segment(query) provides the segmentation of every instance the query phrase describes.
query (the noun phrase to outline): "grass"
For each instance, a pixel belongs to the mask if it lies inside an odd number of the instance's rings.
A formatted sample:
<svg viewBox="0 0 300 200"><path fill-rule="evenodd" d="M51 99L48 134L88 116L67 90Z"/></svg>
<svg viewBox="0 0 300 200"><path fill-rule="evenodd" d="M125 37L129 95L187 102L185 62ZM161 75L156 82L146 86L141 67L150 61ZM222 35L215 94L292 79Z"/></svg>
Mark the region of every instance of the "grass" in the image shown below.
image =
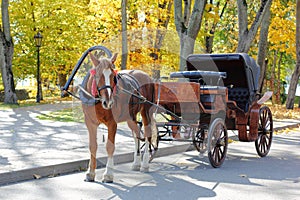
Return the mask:
<svg viewBox="0 0 300 200"><path fill-rule="evenodd" d="M77 108L75 107L68 109L59 110L40 115L40 116L37 117L42 120L48 120L64 122L83 122L83 115L80 106ZM272 113L274 119L300 119L300 109L296 103L293 110L289 110L285 108L285 105L273 105L269 102L265 104L271 109ZM54 104L62 101L61 97L53 97L49 98L45 98L40 102L42 103L36 103L35 99L31 99L23 101L18 101L19 105L13 104L8 104L0 103L0 110L7 109L12 109L21 107L34 106L42 104ZM68 101L72 99L70 98L64 98L63 100L67 100Z"/></svg>
<svg viewBox="0 0 300 200"><path fill-rule="evenodd" d="M64 101L69 101L71 100L70 96L69 98L64 98L63 100L59 97L44 97L43 100L40 101L40 103L36 103L36 99L30 99L19 101L18 100L18 104L5 104L2 102L0 102L0 110L7 109L11 109L23 107L34 106L44 104L53 104Z"/></svg>
<svg viewBox="0 0 300 200"><path fill-rule="evenodd" d="M84 121L82 112L80 106L77 107L69 108L56 111L50 112L47 114L42 114L37 117L38 119L43 120L49 120L63 122L82 122Z"/></svg>

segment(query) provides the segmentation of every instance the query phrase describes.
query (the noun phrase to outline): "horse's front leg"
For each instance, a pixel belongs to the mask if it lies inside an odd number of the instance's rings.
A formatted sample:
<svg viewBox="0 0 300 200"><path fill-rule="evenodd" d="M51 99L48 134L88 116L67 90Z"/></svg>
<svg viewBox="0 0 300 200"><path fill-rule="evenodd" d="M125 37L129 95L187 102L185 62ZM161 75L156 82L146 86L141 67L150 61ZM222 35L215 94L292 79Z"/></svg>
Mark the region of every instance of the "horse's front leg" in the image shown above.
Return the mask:
<svg viewBox="0 0 300 200"><path fill-rule="evenodd" d="M107 160L106 168L104 173L103 176L102 182L107 183L112 183L113 181L113 173L114 167L113 156L115 148L115 136L117 129L117 124L113 122L112 122L107 125L108 129L108 137L106 145L106 149L108 157Z"/></svg>
<svg viewBox="0 0 300 200"><path fill-rule="evenodd" d="M95 170L97 166L96 156L97 148L97 127L99 126L90 122L86 121L86 125L88 129L89 135L89 144L90 156L89 167L88 172L87 172L85 181L91 182L95 180Z"/></svg>

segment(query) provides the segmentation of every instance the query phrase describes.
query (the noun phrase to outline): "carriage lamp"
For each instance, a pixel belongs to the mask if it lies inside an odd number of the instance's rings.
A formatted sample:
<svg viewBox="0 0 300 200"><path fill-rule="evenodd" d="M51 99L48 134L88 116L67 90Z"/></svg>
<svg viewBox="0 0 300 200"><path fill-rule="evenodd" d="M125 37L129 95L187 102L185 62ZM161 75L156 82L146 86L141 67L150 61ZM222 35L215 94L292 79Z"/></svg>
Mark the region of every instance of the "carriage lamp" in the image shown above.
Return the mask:
<svg viewBox="0 0 300 200"><path fill-rule="evenodd" d="M34 36L35 44L37 48L37 89L36 102L39 103L41 102L39 101L43 99L42 94L41 82L40 73L40 48L42 44L42 38L43 38L40 32L39 32L35 35Z"/></svg>

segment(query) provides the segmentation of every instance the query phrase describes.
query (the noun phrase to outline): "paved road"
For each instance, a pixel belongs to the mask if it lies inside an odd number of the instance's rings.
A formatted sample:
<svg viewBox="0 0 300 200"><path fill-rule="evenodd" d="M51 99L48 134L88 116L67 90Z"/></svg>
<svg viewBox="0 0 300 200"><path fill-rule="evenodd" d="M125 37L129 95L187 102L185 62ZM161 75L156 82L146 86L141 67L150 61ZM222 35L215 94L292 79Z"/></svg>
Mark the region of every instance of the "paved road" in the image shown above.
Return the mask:
<svg viewBox="0 0 300 200"><path fill-rule="evenodd" d="M55 122L47 120L39 120L36 116L52 111L65 108L73 108L74 118L81 114L77 102L62 102L60 103L13 109L0 110L0 185L22 180L32 179L34 174L46 176L76 171L86 168L89 156L87 132L85 125L82 123L75 123ZM121 163L132 161L133 143L131 133L125 124L119 124L116 142L116 153L117 157L114 162ZM172 154L185 151L189 146L188 144L163 142L160 142L160 150L161 155ZM100 162L100 167L105 161L106 152L104 146L103 137L107 132L105 127L101 126L98 131L98 140L99 146L97 154ZM290 126L294 126L300 122L296 120L285 120L283 121L276 121L274 124L275 128L280 129Z"/></svg>
<svg viewBox="0 0 300 200"><path fill-rule="evenodd" d="M78 119L78 115L82 115L78 102L61 102L54 104L41 105L12 109L0 110L0 185L12 182L23 180L32 179L34 174L38 174L42 176L47 176L51 174L63 173L86 168L89 155L87 129L83 123L75 122L70 123L45 120L40 120L36 117L49 112L66 108L72 108L74 115L74 120ZM129 162L132 158L132 153L134 149L134 143L131 132L125 123L120 123L118 127L116 138L116 150L115 155L119 155L119 159L114 160L117 162ZM99 161L100 166L105 160L106 154L104 138L106 138L107 130L105 126L98 127L98 147L97 156L100 158ZM174 146L174 143L162 142L159 148Z"/></svg>
<svg viewBox="0 0 300 200"><path fill-rule="evenodd" d="M176 200L187 199L217 199L224 200L228 199L233 200L237 199L250 200L257 199L288 200L294 200L299 199L300 193L300 132L275 135L270 153L267 157L263 158L258 157L253 143L248 143L236 142L229 145L227 158L222 167L217 169L211 168L204 159L199 159L198 155L196 151L191 151L167 156L155 159L151 164L149 173L134 172L130 170L130 164L116 165L115 183L111 184L104 184L100 182L88 183L83 181L85 175L83 172L56 177L24 182L16 184L0 187L0 199L28 199L32 200L37 199L70 199L74 200L81 199L142 199L146 200L161 199L172 199ZM104 169L98 169L97 179L99 182Z"/></svg>

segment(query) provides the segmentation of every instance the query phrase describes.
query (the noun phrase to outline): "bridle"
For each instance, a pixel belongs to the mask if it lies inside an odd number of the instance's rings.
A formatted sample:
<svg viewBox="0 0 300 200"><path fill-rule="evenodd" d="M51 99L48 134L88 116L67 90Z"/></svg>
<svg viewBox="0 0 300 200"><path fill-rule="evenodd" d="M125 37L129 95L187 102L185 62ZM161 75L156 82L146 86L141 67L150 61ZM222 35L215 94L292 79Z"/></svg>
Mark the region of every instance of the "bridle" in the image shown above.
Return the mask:
<svg viewBox="0 0 300 200"><path fill-rule="evenodd" d="M114 82L114 86L104 84L103 86L98 87L99 78L96 74L96 69L91 69L90 71L90 75L94 76L93 77L93 83L91 84L95 84L97 94L93 94L93 88L91 92L94 97L99 99L101 101L104 99L101 96L101 91L105 89L109 89L111 90L111 94L113 94L114 91L117 86L117 76L118 76L116 71L113 71L114 77L113 76Z"/></svg>

